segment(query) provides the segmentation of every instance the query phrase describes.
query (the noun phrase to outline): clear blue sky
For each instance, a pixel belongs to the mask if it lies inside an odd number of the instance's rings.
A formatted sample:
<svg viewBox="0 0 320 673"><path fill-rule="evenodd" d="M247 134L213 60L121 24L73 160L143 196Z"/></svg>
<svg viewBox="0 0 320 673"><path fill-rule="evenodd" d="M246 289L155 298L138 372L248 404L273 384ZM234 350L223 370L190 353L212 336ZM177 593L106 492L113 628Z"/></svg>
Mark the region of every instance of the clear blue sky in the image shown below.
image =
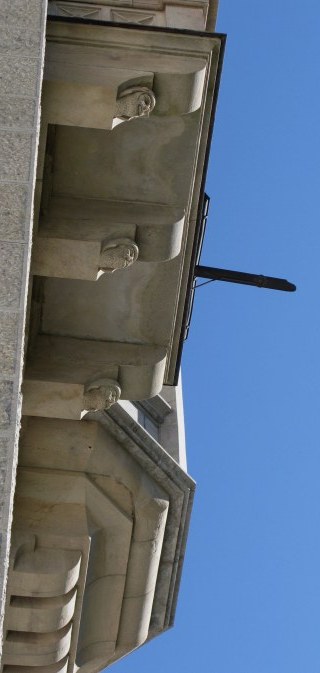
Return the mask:
<svg viewBox="0 0 320 673"><path fill-rule="evenodd" d="M319 296L320 292L319 265L320 240L319 225L320 168L319 126L320 0L220 0L217 30L228 34L207 185L211 205L202 263L285 277L299 286L295 295L217 283L198 289L190 336L184 351L183 371L189 471L198 484L175 628L113 667L114 673L199 673L320 673L320 513Z"/></svg>

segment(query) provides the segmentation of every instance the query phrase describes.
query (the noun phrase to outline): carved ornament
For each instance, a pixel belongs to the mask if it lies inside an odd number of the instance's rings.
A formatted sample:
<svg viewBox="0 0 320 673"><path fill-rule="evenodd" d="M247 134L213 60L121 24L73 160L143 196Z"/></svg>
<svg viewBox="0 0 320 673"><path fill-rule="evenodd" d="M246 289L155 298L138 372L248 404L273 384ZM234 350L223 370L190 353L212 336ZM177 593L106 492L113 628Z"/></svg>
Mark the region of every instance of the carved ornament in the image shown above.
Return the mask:
<svg viewBox="0 0 320 673"><path fill-rule="evenodd" d="M112 273L117 270L126 268L132 265L137 260L139 252L139 249L136 243L132 240L128 238L121 238L117 239L103 241L101 250L99 268L100 272L105 273Z"/></svg>
<svg viewBox="0 0 320 673"><path fill-rule="evenodd" d="M121 393L121 389L117 381L110 379L99 379L87 385L85 389L83 403L83 413L91 411L101 411L109 408L119 400Z"/></svg>
<svg viewBox="0 0 320 673"><path fill-rule="evenodd" d="M147 87L141 86L134 86L126 89L119 94L117 100L117 108L115 117L124 121L128 121L135 118L142 117L148 117L155 107L156 101L156 97L152 90Z"/></svg>

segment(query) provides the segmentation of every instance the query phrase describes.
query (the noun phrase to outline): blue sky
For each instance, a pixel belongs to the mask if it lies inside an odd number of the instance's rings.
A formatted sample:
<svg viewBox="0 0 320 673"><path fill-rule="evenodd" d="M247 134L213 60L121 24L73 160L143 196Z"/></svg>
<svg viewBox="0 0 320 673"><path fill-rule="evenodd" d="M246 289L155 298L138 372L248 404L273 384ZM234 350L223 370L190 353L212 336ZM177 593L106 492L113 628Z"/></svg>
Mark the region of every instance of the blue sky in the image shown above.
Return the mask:
<svg viewBox="0 0 320 673"><path fill-rule="evenodd" d="M288 294L213 282L197 291L191 331L183 356L184 391L189 471L198 484L175 628L114 666L115 673L167 672L252 673L320 673L320 488L319 335L319 197L320 193L319 100L319 64L320 6L318 0L267 0L220 0L217 30L228 35L207 184L212 203L202 259L205 264L284 277L298 285L298 293Z"/></svg>

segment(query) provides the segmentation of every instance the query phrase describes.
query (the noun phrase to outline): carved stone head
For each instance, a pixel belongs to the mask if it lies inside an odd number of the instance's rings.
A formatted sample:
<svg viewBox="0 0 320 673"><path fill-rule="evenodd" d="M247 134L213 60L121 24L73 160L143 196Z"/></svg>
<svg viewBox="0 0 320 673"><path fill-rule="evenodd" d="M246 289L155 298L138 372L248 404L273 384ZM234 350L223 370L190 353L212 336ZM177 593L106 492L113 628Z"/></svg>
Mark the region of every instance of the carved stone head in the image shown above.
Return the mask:
<svg viewBox="0 0 320 673"><path fill-rule="evenodd" d="M126 268L132 265L138 259L139 249L135 242L130 239L125 238L121 239L116 239L103 242L100 257L100 261L99 268L101 272L112 273L117 270Z"/></svg>
<svg viewBox="0 0 320 673"><path fill-rule="evenodd" d="M122 120L128 120L140 117L149 116L156 104L156 99L152 90L146 87L140 86L127 88L119 94L117 101L117 106L116 117Z"/></svg>
<svg viewBox="0 0 320 673"><path fill-rule="evenodd" d="M119 400L121 393L121 389L117 381L110 379L102 379L90 383L85 389L83 404L83 407L86 412L93 411L101 411L109 408Z"/></svg>

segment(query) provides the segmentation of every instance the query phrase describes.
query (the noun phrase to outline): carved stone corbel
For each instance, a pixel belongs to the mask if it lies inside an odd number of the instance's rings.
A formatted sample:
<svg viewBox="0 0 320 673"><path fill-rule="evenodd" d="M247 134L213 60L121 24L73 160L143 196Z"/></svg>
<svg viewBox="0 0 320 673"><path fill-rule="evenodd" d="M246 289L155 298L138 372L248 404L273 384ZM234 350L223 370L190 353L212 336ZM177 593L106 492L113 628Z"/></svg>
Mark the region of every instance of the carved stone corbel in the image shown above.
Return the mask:
<svg viewBox="0 0 320 673"><path fill-rule="evenodd" d="M117 381L110 379L99 379L86 386L84 392L82 416L91 411L101 411L109 408L119 400L121 393L121 389Z"/></svg>
<svg viewBox="0 0 320 673"><path fill-rule="evenodd" d="M133 87L130 87L122 91L117 98L117 104L115 116L113 123L113 128L120 123L124 121L129 121L135 118L144 117L148 117L153 110L156 104L156 98L154 93L150 88L143 86L137 86Z"/></svg>
<svg viewBox="0 0 320 673"><path fill-rule="evenodd" d="M139 249L136 243L132 240L128 238L120 238L118 239L111 239L103 241L101 248L99 268L99 276L102 273L112 273L117 270L126 268L132 265L137 260L139 253Z"/></svg>

